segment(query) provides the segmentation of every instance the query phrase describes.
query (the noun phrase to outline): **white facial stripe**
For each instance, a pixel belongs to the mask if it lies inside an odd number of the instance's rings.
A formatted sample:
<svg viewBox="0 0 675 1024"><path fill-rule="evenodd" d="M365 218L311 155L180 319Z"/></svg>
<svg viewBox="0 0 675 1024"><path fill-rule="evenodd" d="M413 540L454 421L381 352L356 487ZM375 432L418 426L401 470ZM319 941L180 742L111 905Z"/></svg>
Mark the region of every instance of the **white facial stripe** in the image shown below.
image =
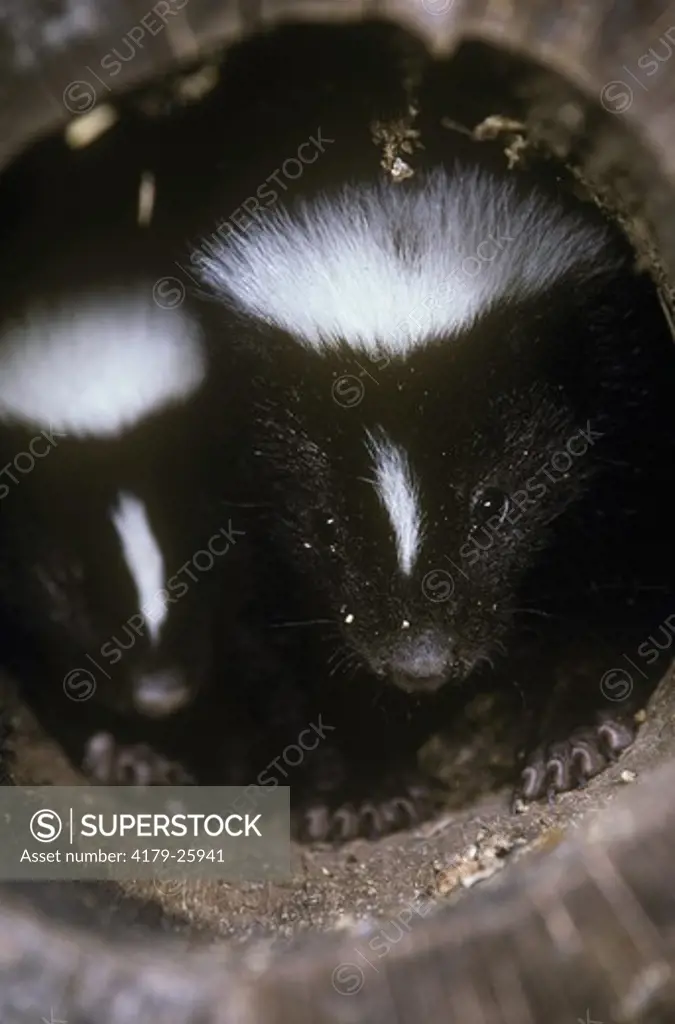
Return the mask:
<svg viewBox="0 0 675 1024"><path fill-rule="evenodd" d="M142 286L96 295L68 295L46 305L35 301L0 326L0 418L16 419L44 425L72 436L114 436L169 403L189 397L201 385L206 373L206 358L200 329L187 313L178 308L162 308L153 299L153 281Z"/></svg>
<svg viewBox="0 0 675 1024"><path fill-rule="evenodd" d="M374 459L375 469L375 486L381 502L388 514L393 528L396 544L399 566L404 575L410 575L421 546L422 517L419 505L419 494L405 452L385 439L378 440L369 434L368 446Z"/></svg>
<svg viewBox="0 0 675 1024"><path fill-rule="evenodd" d="M233 306L293 334L303 345L322 351L342 342L366 353L402 356L433 338L445 337L466 327L500 297L521 298L543 290L574 266L587 277L614 265L604 230L568 213L540 195L519 196L510 177L499 178L479 169L463 168L451 175L440 169L403 183L381 182L376 186L348 185L335 195L303 203L291 213L277 207L229 238L205 244L192 255L206 284Z"/></svg>
<svg viewBox="0 0 675 1024"><path fill-rule="evenodd" d="M118 507L112 512L112 520L120 539L124 556L138 594L139 610L144 619L151 641L156 642L167 615L167 604L160 594L164 586L165 576L163 556L149 523L144 503L138 498L128 493L121 493Z"/></svg>

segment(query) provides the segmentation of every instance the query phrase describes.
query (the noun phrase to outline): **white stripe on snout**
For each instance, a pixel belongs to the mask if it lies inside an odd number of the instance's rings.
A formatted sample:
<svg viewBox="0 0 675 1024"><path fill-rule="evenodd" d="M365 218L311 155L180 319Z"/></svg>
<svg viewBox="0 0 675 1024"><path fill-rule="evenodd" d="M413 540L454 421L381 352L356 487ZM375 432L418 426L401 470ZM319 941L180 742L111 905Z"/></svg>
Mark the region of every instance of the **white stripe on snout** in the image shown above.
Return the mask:
<svg viewBox="0 0 675 1024"><path fill-rule="evenodd" d="M113 524L119 536L124 556L138 594L139 610L146 624L152 642L157 640L161 627L167 616L167 605L165 600L161 600L160 592L163 588L165 572L162 553L150 526L145 505L140 499L128 493L121 493L118 505L112 514ZM156 612L151 615L151 607Z"/></svg>
<svg viewBox="0 0 675 1024"><path fill-rule="evenodd" d="M401 571L406 575L410 575L421 546L422 516L419 504L419 493L411 471L406 453L384 437L377 441L369 432L368 446L375 463L375 479L374 484L381 502L389 516L395 536L398 560Z"/></svg>

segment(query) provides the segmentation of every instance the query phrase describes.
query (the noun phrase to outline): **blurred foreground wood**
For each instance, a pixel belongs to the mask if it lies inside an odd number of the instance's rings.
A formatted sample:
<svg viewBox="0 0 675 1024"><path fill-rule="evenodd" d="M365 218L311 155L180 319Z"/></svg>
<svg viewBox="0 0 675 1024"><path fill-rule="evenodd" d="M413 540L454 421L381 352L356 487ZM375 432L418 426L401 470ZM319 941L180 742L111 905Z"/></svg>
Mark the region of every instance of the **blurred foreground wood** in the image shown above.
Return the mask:
<svg viewBox="0 0 675 1024"><path fill-rule="evenodd" d="M675 836L675 767L669 765L652 779L624 793L579 835L522 862L498 878L471 891L457 907L449 907L418 920L388 955L368 965L369 939L378 932L360 929L298 943L294 950L273 955L267 946L254 944L239 950L219 948L191 954L161 938L152 943L107 941L103 931L97 937L29 915L9 899L0 908L0 1019L6 1024L39 1020L54 1006L54 1016L73 1024L128 1024L133 1021L215 1024L334 1024L357 1021L372 1024L446 1024L457 1021L485 1024L598 1022L618 1024L675 1020L675 864L672 853Z"/></svg>

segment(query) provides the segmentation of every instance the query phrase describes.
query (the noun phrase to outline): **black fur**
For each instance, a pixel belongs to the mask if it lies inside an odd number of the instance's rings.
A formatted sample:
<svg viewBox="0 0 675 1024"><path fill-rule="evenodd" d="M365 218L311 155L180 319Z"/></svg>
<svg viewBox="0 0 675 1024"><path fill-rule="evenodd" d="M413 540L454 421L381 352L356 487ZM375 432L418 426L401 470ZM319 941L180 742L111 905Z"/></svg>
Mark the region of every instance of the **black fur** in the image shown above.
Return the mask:
<svg viewBox="0 0 675 1024"><path fill-rule="evenodd" d="M527 301L503 301L457 337L439 337L403 359L384 355L372 360L351 348L347 337L340 351L318 354L265 324L211 306L206 313L216 350L221 344L229 373L238 359L251 388L241 399L245 419L252 419L247 471L260 488L254 494L266 511L258 520L259 543L277 578L270 615L279 621L303 623L303 657L311 647L316 658L306 675L329 682L336 664L358 670L363 679L401 680L397 668L420 643L440 654L443 672L418 681L418 691L477 681L486 665L507 654L504 671L523 690L533 729L527 741L535 767L524 780L527 796L568 788L601 769L633 736L630 701L612 709L599 683L629 644L663 616L671 591L671 572L659 553L670 528L661 486L663 467L672 464L674 431L671 399L675 376L675 354L651 281L635 273L627 244L616 234L612 258L591 277L573 271ZM381 432L405 450L420 488L425 530L421 552L409 577L399 571L391 526L372 485L373 463L365 442L368 432ZM586 632L594 621L593 657L573 683L564 661L572 639ZM588 737L565 746L567 735L597 719L602 717L593 738L598 754L588 754ZM352 404L335 400L346 374L361 381L360 400ZM561 699L555 673L566 675ZM416 688L407 675L405 689Z"/></svg>
<svg viewBox="0 0 675 1024"><path fill-rule="evenodd" d="M214 667L214 631L230 618L219 602L228 594L222 582L237 560L237 536L233 536L227 556L215 558L207 572L208 558L199 557L200 571L190 561L218 529L240 528L235 515L215 501L206 485L212 457L207 434L200 430L203 394L180 407L157 414L119 438L86 440L54 434L51 449L46 442L37 450L46 452L26 475L15 473L16 484L5 474L6 492L0 505L0 578L6 630L5 657L42 699L58 695L70 714L94 692L114 709L162 714L162 693L151 707L139 699L139 684L150 676L177 684L177 691L166 692L166 711L173 710L173 701L189 701L205 683ZM163 557L170 604L157 646L151 643L147 624L142 620L135 586L111 518L123 491L142 499ZM0 443L3 465L28 448L39 428L4 426ZM223 551L226 541L222 537L217 547Z"/></svg>

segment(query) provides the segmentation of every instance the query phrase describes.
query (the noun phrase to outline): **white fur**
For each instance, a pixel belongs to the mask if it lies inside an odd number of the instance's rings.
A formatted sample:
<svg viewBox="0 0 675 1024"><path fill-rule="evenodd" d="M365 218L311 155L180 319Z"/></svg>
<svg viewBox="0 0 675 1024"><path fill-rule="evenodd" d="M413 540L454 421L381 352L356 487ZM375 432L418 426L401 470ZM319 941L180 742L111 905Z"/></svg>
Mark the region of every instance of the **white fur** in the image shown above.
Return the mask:
<svg viewBox="0 0 675 1024"><path fill-rule="evenodd" d="M165 577L164 560L156 538L152 531L143 500L123 491L120 495L119 503L112 513L112 520L120 539L124 556L138 594L139 612L143 617L150 637L153 642L157 640L162 626L167 616L167 602L162 596ZM150 613L154 608L155 614Z"/></svg>
<svg viewBox="0 0 675 1024"><path fill-rule="evenodd" d="M417 558L422 541L422 517L417 486L413 477L405 451L384 437L377 439L368 432L368 445L375 464L375 479L374 484L381 502L388 514L394 531L399 566L404 575L409 576Z"/></svg>
<svg viewBox="0 0 675 1024"><path fill-rule="evenodd" d="M520 199L510 178L498 178L476 169L460 169L452 176L440 169L402 183L382 182L374 186L346 185L334 196L303 202L293 213L277 208L261 215L248 228L210 246L203 245L192 257L206 283L235 307L293 334L301 343L321 351L342 342L368 353L402 356L433 338L451 334L471 325L477 314L504 296L523 297L542 290L575 264L587 276L598 264L604 268L613 263L605 250L606 234L536 194Z"/></svg>
<svg viewBox="0 0 675 1024"><path fill-rule="evenodd" d="M154 301L152 280L140 288L62 297L58 302L33 303L0 327L0 418L17 419L47 426L70 435L114 436L169 403L189 397L200 385L206 373L202 335L196 323L180 308L162 309Z"/></svg>

